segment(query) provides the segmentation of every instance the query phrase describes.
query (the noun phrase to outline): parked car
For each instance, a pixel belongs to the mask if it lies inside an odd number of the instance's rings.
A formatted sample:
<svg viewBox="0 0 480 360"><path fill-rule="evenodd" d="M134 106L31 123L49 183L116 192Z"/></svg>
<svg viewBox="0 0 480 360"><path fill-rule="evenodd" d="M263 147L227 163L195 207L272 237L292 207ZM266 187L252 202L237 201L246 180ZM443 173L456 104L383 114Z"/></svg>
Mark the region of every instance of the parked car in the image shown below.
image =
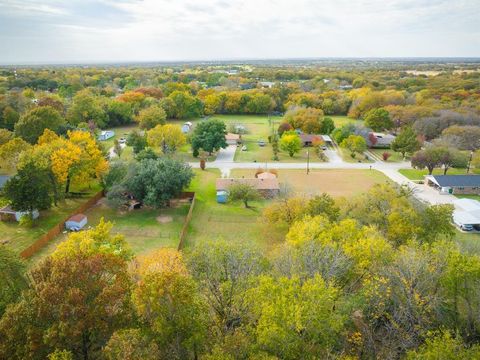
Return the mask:
<svg viewBox="0 0 480 360"><path fill-rule="evenodd" d="M263 140L258 140L258 144L260 147L264 147L266 144L267 143Z"/></svg>
<svg viewBox="0 0 480 360"><path fill-rule="evenodd" d="M321 149L325 151L326 149L327 151L327 146L323 145L322 147L321 145Z"/></svg>
<svg viewBox="0 0 480 360"><path fill-rule="evenodd" d="M246 145L243 145L241 149L241 151L247 151L247 149Z"/></svg>
<svg viewBox="0 0 480 360"><path fill-rule="evenodd" d="M462 229L460 230L469 231L473 231L474 229L473 225L469 224L463 224L460 228Z"/></svg>

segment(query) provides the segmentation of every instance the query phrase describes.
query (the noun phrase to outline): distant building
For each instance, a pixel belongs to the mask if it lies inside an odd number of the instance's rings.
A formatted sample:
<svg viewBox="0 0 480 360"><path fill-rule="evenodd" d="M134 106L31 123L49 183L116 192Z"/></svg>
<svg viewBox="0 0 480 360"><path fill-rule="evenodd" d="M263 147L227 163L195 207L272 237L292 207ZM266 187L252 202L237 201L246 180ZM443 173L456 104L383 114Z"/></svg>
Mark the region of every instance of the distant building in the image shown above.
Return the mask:
<svg viewBox="0 0 480 360"><path fill-rule="evenodd" d="M9 204L1 209L0 210L0 220L3 221L20 221L23 216L31 214L29 212L25 211L16 211L11 208ZM39 214L38 210L33 210L32 213L32 218L36 220L39 216Z"/></svg>
<svg viewBox="0 0 480 360"><path fill-rule="evenodd" d="M111 130L107 130L105 131L101 131L100 135L98 136L98 140L101 141L105 141L115 136L115 132Z"/></svg>
<svg viewBox="0 0 480 360"><path fill-rule="evenodd" d="M455 200L454 205L453 220L456 225L461 229L470 231L474 230L478 230L480 226L480 202L476 200L462 198L464 199Z"/></svg>
<svg viewBox="0 0 480 360"><path fill-rule="evenodd" d="M439 190L440 194L480 194L480 175L429 175L425 177L425 184L429 186L433 187Z"/></svg>
<svg viewBox="0 0 480 360"><path fill-rule="evenodd" d="M320 135L310 134L306 134L300 133L299 136L302 142L302 144L305 148L306 147L312 146L315 141L320 141L322 140L322 136Z"/></svg>
<svg viewBox="0 0 480 360"><path fill-rule="evenodd" d="M182 133L186 134L190 132L193 127L193 123L191 122L186 122L182 125L181 129Z"/></svg>
<svg viewBox="0 0 480 360"><path fill-rule="evenodd" d="M259 83L261 87L266 88L272 88L275 84L274 82L264 81L260 81Z"/></svg>
<svg viewBox="0 0 480 360"><path fill-rule="evenodd" d="M229 145L236 145L240 143L241 141L241 135L232 133L227 133L225 136L226 143Z"/></svg>
<svg viewBox="0 0 480 360"><path fill-rule="evenodd" d="M10 176L6 175L0 175L0 189L1 189L5 186L6 182L10 179Z"/></svg>
<svg viewBox="0 0 480 360"><path fill-rule="evenodd" d="M382 133L374 132L370 132L368 142L369 142L369 146L373 148L390 148L391 144L396 137L394 135Z"/></svg>

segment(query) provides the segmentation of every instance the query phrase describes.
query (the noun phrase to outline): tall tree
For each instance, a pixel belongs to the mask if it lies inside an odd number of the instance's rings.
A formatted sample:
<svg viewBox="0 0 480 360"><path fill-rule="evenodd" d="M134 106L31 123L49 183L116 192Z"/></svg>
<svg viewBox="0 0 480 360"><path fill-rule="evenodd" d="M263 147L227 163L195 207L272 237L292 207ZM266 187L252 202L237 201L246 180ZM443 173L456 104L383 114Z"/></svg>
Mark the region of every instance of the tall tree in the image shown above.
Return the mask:
<svg viewBox="0 0 480 360"><path fill-rule="evenodd" d="M20 118L18 122L15 126L15 134L31 144L36 143L38 139L43 133L45 129L49 129L55 132L59 130L60 126L64 125L65 121L54 107L46 106L42 107L38 107L31 110Z"/></svg>
<svg viewBox="0 0 480 360"><path fill-rule="evenodd" d="M341 147L349 150L352 158L356 158L355 157L357 153L361 154L362 153L367 149L367 145L365 140L362 136L358 135L350 135L340 143Z"/></svg>
<svg viewBox="0 0 480 360"><path fill-rule="evenodd" d="M135 121L139 123L140 128L148 130L153 128L158 125L164 125L166 120L167 115L165 111L161 106L157 105L153 105L140 111L138 115L135 117Z"/></svg>
<svg viewBox="0 0 480 360"><path fill-rule="evenodd" d="M289 132L284 132L282 136L279 141L279 145L281 150L286 152L288 153L290 157L292 157L301 150L302 146L301 140L298 134L294 131L287 131Z"/></svg>
<svg viewBox="0 0 480 360"><path fill-rule="evenodd" d="M26 288L27 282L24 275L25 269L25 264L20 259L17 254L5 246L0 246L0 319L3 314L7 306L8 305L17 301L20 295L22 290Z"/></svg>
<svg viewBox="0 0 480 360"><path fill-rule="evenodd" d="M392 120L390 118L388 111L383 108L375 108L377 109L372 109L366 113L364 117L365 125L375 131L381 131L391 129L394 125Z"/></svg>
<svg viewBox="0 0 480 360"><path fill-rule="evenodd" d="M170 124L164 125L158 125L152 129L147 132L147 141L148 145L154 148L160 148L163 153L175 152L179 148L185 144L186 144L186 137L182 132L180 127L176 125Z"/></svg>
<svg viewBox="0 0 480 360"><path fill-rule="evenodd" d="M30 162L19 169L16 175L8 180L3 189L3 193L5 197L10 203L12 208L17 211L26 212L32 216L34 210L44 210L51 207L53 200L51 192L51 188L48 176L45 171L34 164Z"/></svg>
<svg viewBox="0 0 480 360"><path fill-rule="evenodd" d="M204 150L210 154L214 151L217 151L221 148L226 148L227 144L225 139L226 131L226 126L224 122L217 120L207 120L199 123L195 128L192 135L190 140L194 156L198 156L200 150Z"/></svg>
<svg viewBox="0 0 480 360"><path fill-rule="evenodd" d="M412 154L420 149L420 143L417 138L417 136L414 131L411 127L405 127L400 133L393 141L391 145L392 150L401 153L403 158L405 159L406 154Z"/></svg>

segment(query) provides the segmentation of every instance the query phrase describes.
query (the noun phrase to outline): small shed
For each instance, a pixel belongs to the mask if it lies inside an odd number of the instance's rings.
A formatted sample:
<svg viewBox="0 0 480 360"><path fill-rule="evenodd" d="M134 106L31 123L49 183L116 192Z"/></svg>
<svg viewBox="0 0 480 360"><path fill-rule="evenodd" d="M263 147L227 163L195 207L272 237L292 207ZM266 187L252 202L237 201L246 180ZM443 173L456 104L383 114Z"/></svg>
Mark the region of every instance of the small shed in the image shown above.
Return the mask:
<svg viewBox="0 0 480 360"><path fill-rule="evenodd" d="M3 221L20 221L22 217L29 214L29 212L25 211L16 211L12 209L10 205L1 208L0 211L0 220ZM33 219L37 219L39 217L39 213L38 210L33 210L32 215Z"/></svg>
<svg viewBox="0 0 480 360"><path fill-rule="evenodd" d="M65 223L65 227L67 230L76 231L81 230L87 223L87 217L83 214L76 214L69 218Z"/></svg>
<svg viewBox="0 0 480 360"><path fill-rule="evenodd" d="M193 126L193 123L191 122L186 122L182 125L181 129L182 133L186 134L190 132Z"/></svg>
<svg viewBox="0 0 480 360"><path fill-rule="evenodd" d="M98 136L98 140L103 141L105 141L115 136L115 132L111 130L106 130L108 131L101 131L100 135Z"/></svg>
<svg viewBox="0 0 480 360"><path fill-rule="evenodd" d="M228 195L227 191L226 191L220 190L222 191L217 191L216 195L217 199L217 203L226 203L228 199Z"/></svg>

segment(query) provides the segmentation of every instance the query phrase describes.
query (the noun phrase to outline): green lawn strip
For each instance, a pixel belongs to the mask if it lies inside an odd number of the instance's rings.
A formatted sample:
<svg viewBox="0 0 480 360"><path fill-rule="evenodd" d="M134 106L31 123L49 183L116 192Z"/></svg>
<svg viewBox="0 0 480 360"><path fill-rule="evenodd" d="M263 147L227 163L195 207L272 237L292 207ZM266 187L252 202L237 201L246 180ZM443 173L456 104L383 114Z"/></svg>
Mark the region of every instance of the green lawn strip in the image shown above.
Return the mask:
<svg viewBox="0 0 480 360"><path fill-rule="evenodd" d="M365 159L365 155L363 154L356 154L355 158L352 158L349 151L346 149L339 147L338 149L338 153L342 158L345 162L354 163L373 163L374 161L369 159Z"/></svg>
<svg viewBox="0 0 480 360"><path fill-rule="evenodd" d="M363 124L363 121L361 120L356 119L348 117L349 116L339 116L331 115L333 116L325 115L325 117L331 117L334 122L336 128L338 128L348 123L359 124Z"/></svg>
<svg viewBox="0 0 480 360"><path fill-rule="evenodd" d="M459 246L462 251L469 254L473 254L480 255L480 233L467 233L456 230L455 239Z"/></svg>
<svg viewBox="0 0 480 360"><path fill-rule="evenodd" d="M428 170L424 169L423 170L415 169L400 169L399 172L406 177L411 180L423 180L426 175L428 175ZM466 175L466 169L456 168L451 168L447 171L447 175ZM443 169L437 169L439 168L433 170L433 175L443 175ZM480 169L474 169L469 173L480 174Z"/></svg>

